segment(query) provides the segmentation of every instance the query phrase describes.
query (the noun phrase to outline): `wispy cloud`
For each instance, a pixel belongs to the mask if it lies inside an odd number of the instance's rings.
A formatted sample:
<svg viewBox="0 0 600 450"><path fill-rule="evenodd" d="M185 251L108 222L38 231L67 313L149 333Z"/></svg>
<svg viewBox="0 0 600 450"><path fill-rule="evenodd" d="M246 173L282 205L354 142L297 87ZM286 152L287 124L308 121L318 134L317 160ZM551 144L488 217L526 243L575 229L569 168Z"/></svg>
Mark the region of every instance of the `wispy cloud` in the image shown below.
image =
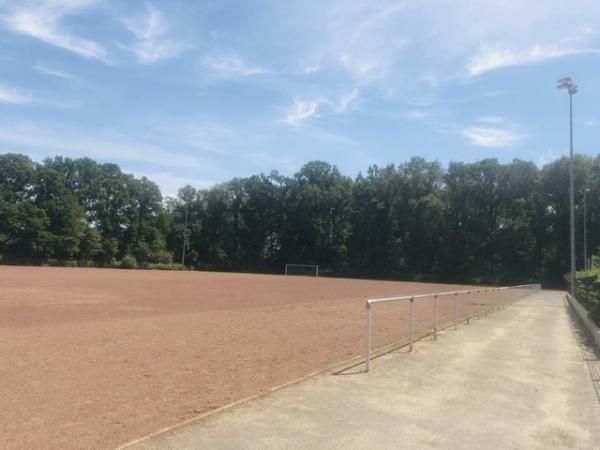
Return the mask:
<svg viewBox="0 0 600 450"><path fill-rule="evenodd" d="M55 77L66 79L76 79L77 77L67 72L52 68L42 64L38 64L34 67L38 72Z"/></svg>
<svg viewBox="0 0 600 450"><path fill-rule="evenodd" d="M339 56L339 60L342 66L348 70L353 76L357 83L363 85L383 76L389 63L388 59L381 59L373 58L365 59L360 56L355 56L348 53L343 53Z"/></svg>
<svg viewBox="0 0 600 450"><path fill-rule="evenodd" d="M139 62L143 64L150 64L178 56L182 52L190 47L189 45L166 37L169 31L169 24L167 18L162 12L152 5L148 5L145 14L138 16L121 20L125 27L134 36L134 40L129 44L118 44L122 48L132 52L136 55Z"/></svg>
<svg viewBox="0 0 600 450"><path fill-rule="evenodd" d="M94 59L107 62L107 50L103 45L95 41L70 34L65 29L64 19L69 16L75 15L83 11L95 3L95 0L45 0L34 2L29 1L17 2L7 7L7 12L0 16L3 23L12 31L38 39L48 44L65 49L88 59Z"/></svg>
<svg viewBox="0 0 600 450"><path fill-rule="evenodd" d="M341 95L337 102L330 102L335 112L340 113L345 113L349 108L354 101L358 98L359 92L357 88L354 88L353 90L347 93Z"/></svg>
<svg viewBox="0 0 600 450"><path fill-rule="evenodd" d="M299 99L294 99L293 105L288 113L284 119L281 119L281 121L290 125L296 126L301 124L305 120L315 115L320 104L321 104L322 100L316 99L304 101Z"/></svg>
<svg viewBox="0 0 600 450"><path fill-rule="evenodd" d="M19 89L4 85L0 84L0 102L15 104L19 105L23 105L32 103L33 99L29 93Z"/></svg>
<svg viewBox="0 0 600 450"><path fill-rule="evenodd" d="M526 136L507 128L491 127L485 127L473 126L462 130L462 135L470 141L472 145L489 148L505 148L510 147L526 138Z"/></svg>
<svg viewBox="0 0 600 450"><path fill-rule="evenodd" d="M592 0L574 0L570 3L564 2L541 8L536 3L513 0L489 0L485 2L433 0L426 1L390 0L357 0L350 3L343 0L331 0L324 4L315 0L305 0L298 6L281 8L278 33L287 36L289 42L302 41L299 52L293 46L290 57L303 62L298 70L298 62L289 65L298 73L312 73L304 68L318 67L320 76L334 76L343 83L352 82L371 96L406 99L419 95L442 91L450 85L505 67L526 65L549 60L556 60L571 55L597 52L599 47L597 29L597 7Z"/></svg>
<svg viewBox="0 0 600 450"><path fill-rule="evenodd" d="M537 46L535 46L524 52L507 49L484 49L471 60L467 68L468 73L468 77L474 77L495 70L512 66L525 65L537 63L551 59L555 59L566 56L585 53L598 53L600 51L596 49L565 49Z"/></svg>
<svg viewBox="0 0 600 450"><path fill-rule="evenodd" d="M244 77L270 73L269 69L259 66L246 63L242 58L236 55L217 55L215 56L208 56L203 59L203 64L217 76L225 78Z"/></svg>
<svg viewBox="0 0 600 450"><path fill-rule="evenodd" d="M510 48L494 47L483 47L479 51L469 62L467 66L468 77L475 77L491 71L507 67L513 66L534 64L548 60L556 59L568 56L581 54L600 53L600 48L588 47L587 43L593 35L592 29L586 27L578 33L574 35L565 37L555 44L546 45L536 44L525 50L514 50Z"/></svg>
<svg viewBox="0 0 600 450"><path fill-rule="evenodd" d="M380 7L362 17L355 30L354 29L353 41L357 40L362 36L366 34L371 33L373 29L381 27L381 24L384 23L407 7L407 2L403 1L394 1L384 4Z"/></svg>
<svg viewBox="0 0 600 450"><path fill-rule="evenodd" d="M298 98L294 99L293 103L285 117L278 121L295 126L299 125L304 121L312 117L316 117L319 109L323 107L331 113L342 114L348 112L351 108L352 104L359 98L359 91L357 87L350 91L341 95L336 100L326 97L319 97L308 100L302 100Z"/></svg>

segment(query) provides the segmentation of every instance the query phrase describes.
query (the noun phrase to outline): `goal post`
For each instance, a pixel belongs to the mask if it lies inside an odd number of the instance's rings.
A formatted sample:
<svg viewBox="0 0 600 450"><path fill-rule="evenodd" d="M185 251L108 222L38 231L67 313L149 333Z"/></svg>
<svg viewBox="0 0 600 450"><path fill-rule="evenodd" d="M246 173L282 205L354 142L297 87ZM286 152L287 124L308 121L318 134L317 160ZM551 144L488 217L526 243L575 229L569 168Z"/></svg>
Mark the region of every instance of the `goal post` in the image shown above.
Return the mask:
<svg viewBox="0 0 600 450"><path fill-rule="evenodd" d="M319 266L312 264L285 264L285 275L297 275L312 276L319 277Z"/></svg>

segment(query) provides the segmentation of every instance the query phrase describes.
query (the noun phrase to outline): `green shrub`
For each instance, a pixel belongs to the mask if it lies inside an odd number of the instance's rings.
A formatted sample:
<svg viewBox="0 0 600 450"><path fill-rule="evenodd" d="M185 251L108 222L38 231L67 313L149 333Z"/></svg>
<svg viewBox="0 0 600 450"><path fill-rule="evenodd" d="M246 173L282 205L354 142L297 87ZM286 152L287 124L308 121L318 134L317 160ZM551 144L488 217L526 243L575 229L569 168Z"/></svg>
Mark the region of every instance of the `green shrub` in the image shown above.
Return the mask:
<svg viewBox="0 0 600 450"><path fill-rule="evenodd" d="M124 256L120 263L119 267L125 269L135 269L138 267L136 258L133 256L128 254Z"/></svg>
<svg viewBox="0 0 600 450"><path fill-rule="evenodd" d="M600 326L600 270L597 269L593 271L583 272L578 272L575 287L575 295L576 297L588 311L591 319Z"/></svg>

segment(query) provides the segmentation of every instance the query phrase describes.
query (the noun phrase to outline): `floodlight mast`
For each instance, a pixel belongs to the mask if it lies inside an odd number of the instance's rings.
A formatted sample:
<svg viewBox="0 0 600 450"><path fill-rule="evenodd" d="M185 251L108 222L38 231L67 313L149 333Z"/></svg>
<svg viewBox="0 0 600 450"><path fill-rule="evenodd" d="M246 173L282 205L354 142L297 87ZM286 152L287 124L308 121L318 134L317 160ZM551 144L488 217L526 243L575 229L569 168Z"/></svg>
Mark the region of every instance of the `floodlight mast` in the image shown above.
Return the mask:
<svg viewBox="0 0 600 450"><path fill-rule="evenodd" d="M588 270L591 269L590 265L588 264L587 249L587 210L586 199L587 195L590 191L590 189L588 188L584 190L584 200L583 204L584 208L583 215L584 213L584 221L583 223L584 227L583 231L584 235L584 270Z"/></svg>
<svg viewBox="0 0 600 450"><path fill-rule="evenodd" d="M575 224L574 201L574 168L573 145L573 103L572 98L578 91L578 86L572 82L570 77L559 79L557 89L566 89L569 95L570 127L570 203L570 264L571 268L570 287L571 295L575 296L576 263L575 246Z"/></svg>

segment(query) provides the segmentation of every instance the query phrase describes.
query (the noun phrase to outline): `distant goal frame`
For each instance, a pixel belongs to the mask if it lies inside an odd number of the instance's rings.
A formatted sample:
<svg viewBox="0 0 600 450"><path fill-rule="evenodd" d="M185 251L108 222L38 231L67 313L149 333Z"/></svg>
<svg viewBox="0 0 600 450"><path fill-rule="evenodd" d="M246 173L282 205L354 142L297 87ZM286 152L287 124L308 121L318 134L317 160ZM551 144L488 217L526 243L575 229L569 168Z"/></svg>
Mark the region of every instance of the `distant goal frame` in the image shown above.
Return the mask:
<svg viewBox="0 0 600 450"><path fill-rule="evenodd" d="M314 271L314 275L317 279L319 276L319 265L315 264L304 264L290 263L286 263L285 266L285 274L286 276L290 275L289 270L290 267L303 268L313 268L315 272ZM299 276L311 276L313 275L305 274L294 274L292 275Z"/></svg>

